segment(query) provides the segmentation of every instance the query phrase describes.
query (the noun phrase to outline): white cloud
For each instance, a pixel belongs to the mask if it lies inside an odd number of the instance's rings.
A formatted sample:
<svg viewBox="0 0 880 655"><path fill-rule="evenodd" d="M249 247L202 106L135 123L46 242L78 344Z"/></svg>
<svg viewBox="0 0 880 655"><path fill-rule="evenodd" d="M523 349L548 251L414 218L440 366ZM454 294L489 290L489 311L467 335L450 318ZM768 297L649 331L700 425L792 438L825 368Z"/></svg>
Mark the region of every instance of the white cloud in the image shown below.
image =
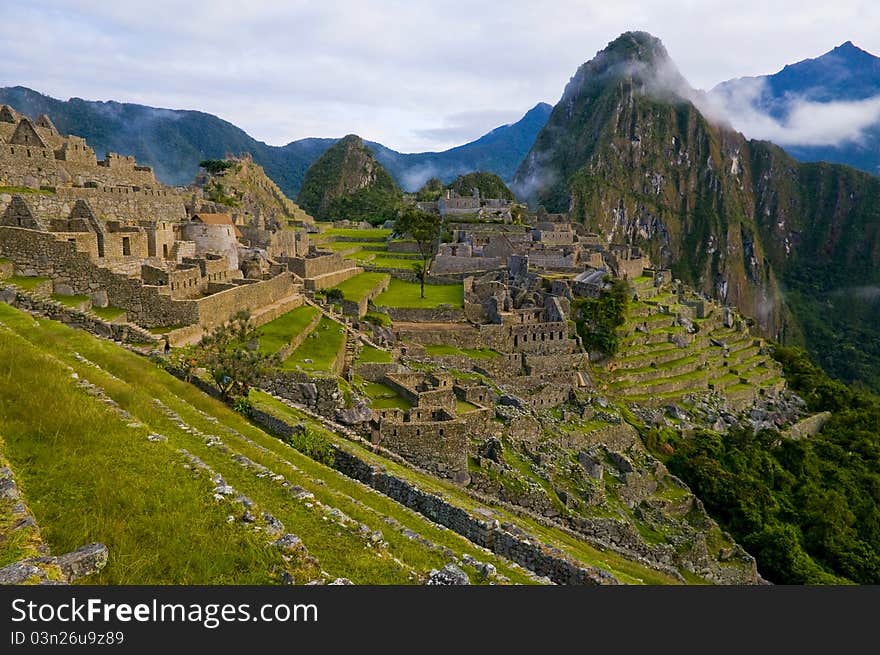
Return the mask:
<svg viewBox="0 0 880 655"><path fill-rule="evenodd" d="M741 79L726 85L710 94L710 103L718 114L725 117L733 127L750 138L771 141L782 146L827 146L862 142L867 129L880 123L880 95L855 101L816 102L800 96L787 96L784 101L784 111L779 119L766 110L762 101L768 94L765 79Z"/></svg>
<svg viewBox="0 0 880 655"><path fill-rule="evenodd" d="M867 49L880 52L880 4L863 0L782 0L778 2L715 0L620 0L484 1L326 0L322 2L250 0L125 0L31 0L5 3L0 29L3 52L0 85L21 84L61 98L113 99L166 107L196 109L222 116L261 140L278 145L307 136L339 136L352 132L402 151L444 149L479 135L472 130L491 129L492 123L463 122L460 117L509 110L505 123L541 101L555 102L575 69L623 31L641 28L661 38L683 74L697 87L707 88L724 79L773 72L786 63L818 55L849 39Z"/></svg>

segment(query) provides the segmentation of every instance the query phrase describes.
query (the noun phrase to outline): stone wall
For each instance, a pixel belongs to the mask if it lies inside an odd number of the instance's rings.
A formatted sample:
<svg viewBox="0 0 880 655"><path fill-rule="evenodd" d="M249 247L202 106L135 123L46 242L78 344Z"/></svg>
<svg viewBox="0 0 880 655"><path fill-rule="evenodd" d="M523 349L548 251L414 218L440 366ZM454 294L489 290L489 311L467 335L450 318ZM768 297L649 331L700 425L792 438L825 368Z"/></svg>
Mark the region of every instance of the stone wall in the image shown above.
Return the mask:
<svg viewBox="0 0 880 655"><path fill-rule="evenodd" d="M456 507L439 497L424 491L400 478L367 463L347 451L337 448L333 466L346 475L362 482L429 519L446 527L485 548L559 584L597 585L618 583L611 575L599 569L583 567L560 552L552 550L525 535L517 534L512 526L504 525L493 519L480 519L470 515L466 510Z"/></svg>
<svg viewBox="0 0 880 655"><path fill-rule="evenodd" d="M395 322L447 322L452 323L465 321L465 315L463 309L450 306L446 307L442 306L432 309L411 308L389 307L377 306L375 311L386 314Z"/></svg>
<svg viewBox="0 0 880 655"><path fill-rule="evenodd" d="M193 241L196 245L196 255L205 255L209 253L214 253L226 256L227 268L234 270L239 268L238 244L234 225L221 225L205 224L195 221L191 221L182 225L182 235L185 240Z"/></svg>
<svg viewBox="0 0 880 655"><path fill-rule="evenodd" d="M468 427L465 421L453 420L440 422L412 423L380 420L373 432L373 443L381 445L395 452L416 465L438 475L466 484L469 479L467 463L468 441Z"/></svg>
<svg viewBox="0 0 880 655"><path fill-rule="evenodd" d="M434 275L446 275L485 272L498 269L502 267L504 263L500 257L468 257L441 255L436 258L431 267L431 273Z"/></svg>
<svg viewBox="0 0 880 655"><path fill-rule="evenodd" d="M327 251L314 251L307 257L296 257L288 259L288 265L291 271L303 279L309 278L313 278L335 272L344 269L349 268L351 264L345 261L339 253Z"/></svg>
<svg viewBox="0 0 880 655"><path fill-rule="evenodd" d="M126 310L130 320L144 327L156 327L200 323L209 328L224 322L241 309L253 311L295 293L298 288L292 275L285 273L267 280L245 285L237 285L213 295L197 299L175 300L167 286L145 286L140 279L127 277L95 265L85 253L77 252L74 244L56 240L52 234L21 228L0 226L0 252L13 261L18 272L52 278L54 283L67 285L74 294L92 296L98 293L106 293L107 304Z"/></svg>
<svg viewBox="0 0 880 655"><path fill-rule="evenodd" d="M54 149L3 143L0 146L0 183L11 186L24 186L34 188L42 186L60 186L68 184L83 185L89 183L112 186L125 186L156 187L158 184L150 167L136 167L104 166L99 162L92 163L87 157L56 159Z"/></svg>
<svg viewBox="0 0 880 655"><path fill-rule="evenodd" d="M58 321L71 327L89 332L99 337L127 343L149 343L158 341L158 337L146 331L128 323L117 323L105 321L92 314L69 307L51 299L39 298L26 294L10 286L3 287L0 281L0 301L32 314L38 314L52 320Z"/></svg>
<svg viewBox="0 0 880 655"><path fill-rule="evenodd" d="M95 188L57 187L53 193L45 194L28 194L22 196L34 214L46 220L58 218L66 218L70 215L77 200L85 200L97 218L106 221L119 221L123 223L137 223L141 221L149 221L180 222L186 218L186 214L183 196L167 189L145 189L135 190L130 187L100 186Z"/></svg>
<svg viewBox="0 0 880 655"><path fill-rule="evenodd" d="M322 415L333 416L340 403L342 396L339 387L337 378L312 378L301 372L275 370L268 374L261 382L260 386L268 392L296 403L306 406Z"/></svg>
<svg viewBox="0 0 880 655"><path fill-rule="evenodd" d="M295 294L300 288L291 274L286 272L269 279L247 283L243 280L228 289L190 302L195 305L198 322L208 328L224 323L240 310L255 311Z"/></svg>
<svg viewBox="0 0 880 655"><path fill-rule="evenodd" d="M363 318L368 311L370 302L376 297L388 289L390 281L390 277L386 277L385 279L380 281L358 301L343 299L341 305L343 314L357 318Z"/></svg>
<svg viewBox="0 0 880 655"><path fill-rule="evenodd" d="M197 306L194 301L174 301L162 287L146 286L138 279L132 279L95 265L86 254L77 252L73 243L58 241L50 234L22 228L0 227L0 251L15 263L16 269L23 274L49 277L57 284L65 284L76 294L92 296L98 293L106 293L107 301L110 305L126 310L130 320L144 327L156 327L168 325L185 325L198 322L199 316Z"/></svg>

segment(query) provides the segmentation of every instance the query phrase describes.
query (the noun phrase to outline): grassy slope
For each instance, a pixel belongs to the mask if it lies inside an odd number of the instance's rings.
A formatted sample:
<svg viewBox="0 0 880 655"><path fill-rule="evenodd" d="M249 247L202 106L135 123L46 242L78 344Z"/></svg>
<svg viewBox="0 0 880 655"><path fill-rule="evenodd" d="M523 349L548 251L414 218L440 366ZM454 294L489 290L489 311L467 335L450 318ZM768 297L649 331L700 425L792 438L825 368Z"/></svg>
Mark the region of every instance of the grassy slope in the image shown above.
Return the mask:
<svg viewBox="0 0 880 655"><path fill-rule="evenodd" d="M384 273L373 273L367 272L351 277L335 287L335 288L341 291L345 299L357 302L361 300L383 282L389 278L389 275Z"/></svg>
<svg viewBox="0 0 880 655"><path fill-rule="evenodd" d="M460 487L451 482L418 472L384 458L359 445L328 431L304 414L284 404L262 392L252 392L252 399L259 407L293 423L305 423L338 446L355 454L363 460L385 468L389 473L409 481L424 490L442 497L456 506L471 509L490 506L500 522L510 522L538 537L542 542L558 548L584 563L601 568L610 572L623 582L631 584L677 584L669 576L627 559L612 551L603 551L557 529L542 525L530 518L515 514L498 505L489 505L479 502Z"/></svg>
<svg viewBox="0 0 880 655"><path fill-rule="evenodd" d="M265 353L276 353L282 348L290 343L293 338L301 333L311 322L319 311L315 307L304 305L288 312L259 328L259 351Z"/></svg>
<svg viewBox="0 0 880 655"><path fill-rule="evenodd" d="M420 287L418 283L404 281L395 278L391 280L388 290L378 296L374 301L376 306L411 308L434 308L442 304L447 304L456 307L461 307L463 303L463 287L459 285L425 285L425 299L420 297Z"/></svg>
<svg viewBox="0 0 880 655"><path fill-rule="evenodd" d="M282 364L282 368L288 370L295 370L299 367L308 372L321 373L326 373L331 370L340 351L341 345L345 337L345 327L326 317L322 317L314 331L303 342Z"/></svg>
<svg viewBox="0 0 880 655"><path fill-rule="evenodd" d="M99 540L108 544L112 559L100 577L89 581L101 583L235 583L268 581L267 569L278 560L274 550L265 548L266 537L225 521L229 508L211 501L212 483L184 469L175 448L186 448L224 476L226 481L284 522L288 529L296 533L331 576L344 576L363 584L405 583L448 561L444 548L490 562L515 583L529 580L516 568L382 496L308 458L255 427L221 403L169 375L135 354L50 321L38 321L0 304L0 320L16 333L4 328L3 356L0 362L1 428L7 439L6 453L54 553ZM231 457L240 453L313 493L319 501L382 533L388 549L376 548L355 529L342 528L316 510L293 500L286 488L239 466ZM65 365L101 387L143 426L130 429L101 403L77 390ZM388 517L438 546L432 549L388 525ZM153 399L158 399L181 417L184 427L169 419ZM152 430L168 436L168 442L150 443L143 437ZM24 398L13 381L25 379L34 399ZM231 450L209 445L199 433L210 434ZM100 369L73 357L74 350L98 365ZM63 411L48 413L44 407L63 407ZM480 577L471 569L472 581Z"/></svg>

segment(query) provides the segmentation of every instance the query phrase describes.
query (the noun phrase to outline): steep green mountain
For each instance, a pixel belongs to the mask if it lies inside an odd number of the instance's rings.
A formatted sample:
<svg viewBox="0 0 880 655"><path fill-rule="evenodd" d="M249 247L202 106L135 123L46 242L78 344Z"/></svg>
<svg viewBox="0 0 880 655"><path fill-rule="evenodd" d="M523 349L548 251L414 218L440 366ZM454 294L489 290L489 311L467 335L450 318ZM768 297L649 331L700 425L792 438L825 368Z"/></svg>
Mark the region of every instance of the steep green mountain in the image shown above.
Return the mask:
<svg viewBox="0 0 880 655"><path fill-rule="evenodd" d="M462 175L456 179L447 187L463 196L468 196L473 194L474 189L478 190L481 197L486 198L501 198L509 200L514 200L514 195L501 179L501 178L493 173L479 171Z"/></svg>
<svg viewBox="0 0 880 655"><path fill-rule="evenodd" d="M370 149L365 146L361 138L355 135L348 135L332 146L307 170L297 200L298 204L319 220L341 220L368 221L379 224L392 218L402 198L402 193L392 177L377 160Z"/></svg>
<svg viewBox="0 0 880 655"><path fill-rule="evenodd" d="M769 142L749 141L726 125L712 124L699 109L705 99L681 77L660 41L647 33L629 32L619 37L577 71L514 177L514 190L533 204L542 204L550 211L567 211L611 242L626 242L643 247L653 259L702 291L741 308L769 336L792 342L803 341L817 360L842 379L860 379L880 389L880 300L880 179L840 165L800 164Z"/></svg>
<svg viewBox="0 0 880 655"><path fill-rule="evenodd" d="M329 138L306 138L278 147L255 140L237 126L205 112L162 109L129 103L88 101L78 98L61 101L21 86L0 88L0 104L8 104L20 112L33 117L46 112L61 132L84 136L100 156L107 150L135 156L139 162L153 166L159 179L170 185L185 185L191 183L202 160L223 158L227 153L236 154L249 153L288 197L296 197L306 171L337 139ZM434 174L447 182L464 173L477 170L493 171L506 180L510 179L549 115L551 106L540 102L516 123L499 127L473 142L442 152L414 153L399 153L377 143L368 142L378 159L404 188L413 191Z"/></svg>

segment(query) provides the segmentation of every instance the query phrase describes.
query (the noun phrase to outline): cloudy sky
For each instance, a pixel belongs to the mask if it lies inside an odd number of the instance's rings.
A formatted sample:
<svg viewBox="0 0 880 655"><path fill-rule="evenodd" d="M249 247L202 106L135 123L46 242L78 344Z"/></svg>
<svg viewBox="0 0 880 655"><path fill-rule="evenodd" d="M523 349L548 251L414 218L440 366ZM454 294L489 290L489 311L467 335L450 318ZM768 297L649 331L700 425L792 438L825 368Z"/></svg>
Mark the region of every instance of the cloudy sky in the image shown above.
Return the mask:
<svg viewBox="0 0 880 655"><path fill-rule="evenodd" d="M352 132L402 151L439 150L466 142L503 123L514 121L540 100L555 104L573 71L624 30L644 29L661 38L684 75L695 87L707 89L728 78L773 73L787 63L819 55L847 40L880 55L880 4L874 0L691 0L674 2L615 0L508 0L423 2L418 0L324 0L317 2L254 0L149 0L74 0L3 2L0 41L3 45L0 86L24 85L58 98L112 99L172 108L205 110L237 124L256 138L277 146L305 136L339 136Z"/></svg>

